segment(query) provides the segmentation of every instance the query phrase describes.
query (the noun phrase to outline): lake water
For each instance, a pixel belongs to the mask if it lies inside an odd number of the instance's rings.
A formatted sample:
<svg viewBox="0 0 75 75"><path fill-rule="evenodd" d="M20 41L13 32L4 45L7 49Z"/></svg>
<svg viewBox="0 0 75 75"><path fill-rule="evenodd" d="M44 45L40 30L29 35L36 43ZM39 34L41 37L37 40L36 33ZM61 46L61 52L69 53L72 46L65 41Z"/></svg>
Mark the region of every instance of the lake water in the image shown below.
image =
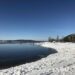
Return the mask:
<svg viewBox="0 0 75 75"><path fill-rule="evenodd" d="M32 44L0 44L0 68L8 67L15 66L17 65L26 63L35 61L40 59L49 55L49 54L56 53L56 50L42 47L41 46L37 46Z"/></svg>

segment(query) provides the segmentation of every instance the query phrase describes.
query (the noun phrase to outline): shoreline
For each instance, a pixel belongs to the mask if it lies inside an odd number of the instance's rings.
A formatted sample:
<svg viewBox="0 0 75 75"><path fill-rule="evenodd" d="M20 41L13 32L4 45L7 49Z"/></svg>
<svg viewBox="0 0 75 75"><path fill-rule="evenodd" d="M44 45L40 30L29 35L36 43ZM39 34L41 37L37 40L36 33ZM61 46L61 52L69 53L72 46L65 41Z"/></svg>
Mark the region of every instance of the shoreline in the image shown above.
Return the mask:
<svg viewBox="0 0 75 75"><path fill-rule="evenodd" d="M21 75L19 74L24 75L74 75L75 73L75 43L67 43L69 42L65 43L59 43L61 42L56 43L58 42L53 43L47 42L43 42L45 43L39 43L35 45L39 45L44 47L56 49L58 52L59 53L52 54L46 57L47 58L41 58L43 59L34 62L28 63L14 67L8 68L9 69L0 70L0 75L7 75L5 74L10 75Z"/></svg>

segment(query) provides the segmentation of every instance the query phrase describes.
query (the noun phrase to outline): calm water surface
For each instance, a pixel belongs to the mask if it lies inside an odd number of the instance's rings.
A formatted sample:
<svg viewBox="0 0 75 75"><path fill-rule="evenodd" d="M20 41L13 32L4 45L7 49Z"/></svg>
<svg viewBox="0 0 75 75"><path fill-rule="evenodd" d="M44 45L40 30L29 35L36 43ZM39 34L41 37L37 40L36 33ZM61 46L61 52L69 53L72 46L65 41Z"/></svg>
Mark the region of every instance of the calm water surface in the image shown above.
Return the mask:
<svg viewBox="0 0 75 75"><path fill-rule="evenodd" d="M42 47L30 44L0 44L0 68L5 67L15 66L21 64L29 62L32 62L40 59L49 55L49 54L56 53L56 50Z"/></svg>

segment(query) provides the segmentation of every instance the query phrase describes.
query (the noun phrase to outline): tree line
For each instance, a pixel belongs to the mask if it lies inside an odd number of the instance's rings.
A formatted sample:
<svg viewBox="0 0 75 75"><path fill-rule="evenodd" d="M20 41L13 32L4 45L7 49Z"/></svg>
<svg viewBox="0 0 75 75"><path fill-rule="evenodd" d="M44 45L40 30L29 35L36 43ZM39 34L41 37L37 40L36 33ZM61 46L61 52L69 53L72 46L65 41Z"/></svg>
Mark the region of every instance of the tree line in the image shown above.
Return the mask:
<svg viewBox="0 0 75 75"><path fill-rule="evenodd" d="M75 34L71 34L64 37L60 38L59 38L58 34L56 38L48 37L48 41L51 42L55 41L56 42L75 42Z"/></svg>

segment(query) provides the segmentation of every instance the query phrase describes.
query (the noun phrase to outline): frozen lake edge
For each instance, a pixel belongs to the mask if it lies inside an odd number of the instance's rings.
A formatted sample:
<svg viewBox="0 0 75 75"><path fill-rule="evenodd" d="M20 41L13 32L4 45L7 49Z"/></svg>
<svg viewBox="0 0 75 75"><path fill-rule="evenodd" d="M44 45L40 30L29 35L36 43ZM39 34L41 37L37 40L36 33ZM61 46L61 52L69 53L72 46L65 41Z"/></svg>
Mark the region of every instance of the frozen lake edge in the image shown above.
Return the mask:
<svg viewBox="0 0 75 75"><path fill-rule="evenodd" d="M58 52L58 53L53 54L46 57L47 58L42 58L42 59L35 62L33 62L29 63L14 67L8 68L9 69L0 70L0 75L21 75L19 74L24 75L74 75L75 73L75 43L59 43L61 42L55 43L46 42L42 43L38 43L37 45L43 46L44 47L56 49Z"/></svg>

